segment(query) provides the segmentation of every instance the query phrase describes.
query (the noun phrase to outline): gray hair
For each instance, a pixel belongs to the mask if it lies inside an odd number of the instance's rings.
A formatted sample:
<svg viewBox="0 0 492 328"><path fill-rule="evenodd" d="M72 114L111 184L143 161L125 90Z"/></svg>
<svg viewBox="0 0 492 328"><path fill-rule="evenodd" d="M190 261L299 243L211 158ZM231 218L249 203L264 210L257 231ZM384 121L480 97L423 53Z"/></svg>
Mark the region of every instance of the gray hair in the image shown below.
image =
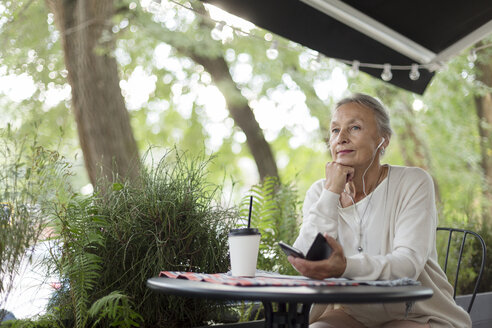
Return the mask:
<svg viewBox="0 0 492 328"><path fill-rule="evenodd" d="M356 103L372 110L374 113L379 130L381 134L389 139L392 135L393 131L390 124L390 118L388 112L384 106L380 101L375 98L365 94L357 93L350 96L344 98L337 102L335 110L341 106L345 104L352 103Z"/></svg>

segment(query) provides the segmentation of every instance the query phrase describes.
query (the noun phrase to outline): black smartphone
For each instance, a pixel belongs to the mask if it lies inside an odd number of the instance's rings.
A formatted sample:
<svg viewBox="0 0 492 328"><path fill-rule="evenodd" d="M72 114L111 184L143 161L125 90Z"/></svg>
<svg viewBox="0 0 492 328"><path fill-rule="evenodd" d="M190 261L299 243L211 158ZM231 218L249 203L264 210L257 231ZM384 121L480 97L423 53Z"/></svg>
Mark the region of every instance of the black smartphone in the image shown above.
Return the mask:
<svg viewBox="0 0 492 328"><path fill-rule="evenodd" d="M307 253L305 258L312 261L324 260L330 257L333 250L326 240L324 236L320 233L318 233L310 248Z"/></svg>
<svg viewBox="0 0 492 328"><path fill-rule="evenodd" d="M281 248L287 256L291 255L295 257L299 257L305 259L313 261L323 260L328 258L331 256L332 250L331 246L329 245L324 236L319 232L316 237L306 255L305 255L299 250L294 247L284 243L285 242L279 241L278 243Z"/></svg>
<svg viewBox="0 0 492 328"><path fill-rule="evenodd" d="M294 247L287 244L281 241L279 241L278 244L287 256L291 255L295 257L304 258L305 258L304 254L299 250Z"/></svg>

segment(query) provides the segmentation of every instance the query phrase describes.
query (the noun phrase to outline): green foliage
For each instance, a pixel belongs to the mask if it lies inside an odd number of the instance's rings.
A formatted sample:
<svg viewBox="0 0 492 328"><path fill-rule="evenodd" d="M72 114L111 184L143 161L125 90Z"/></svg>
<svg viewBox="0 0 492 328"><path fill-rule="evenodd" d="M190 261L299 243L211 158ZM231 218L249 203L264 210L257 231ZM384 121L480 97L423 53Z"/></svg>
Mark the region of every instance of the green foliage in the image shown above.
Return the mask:
<svg viewBox="0 0 492 328"><path fill-rule="evenodd" d="M109 295L105 296L94 302L88 312L93 317L99 318L94 322L93 327L96 327L99 322L105 318L109 319L110 327L121 327L125 328L138 327L140 326L137 321L141 322L145 321L143 317L133 310L134 306L133 302L125 295L118 291L112 291Z"/></svg>
<svg viewBox="0 0 492 328"><path fill-rule="evenodd" d="M74 319L74 327L86 327L89 319L88 309L92 301L90 297L100 278L102 267L102 259L95 252L96 247L104 247L104 241L101 231L105 226L105 221L98 217L93 203L95 199L88 197L74 196L66 206L58 207L56 213L57 221L55 227L57 233L60 238L61 258L52 258L60 274L69 283L68 290L69 296L64 300L68 303L57 304L59 307L70 308Z"/></svg>
<svg viewBox="0 0 492 328"><path fill-rule="evenodd" d="M21 137L9 129L0 131L0 223L0 309L7 300L13 286L13 280L24 258L29 257L50 219L50 209L53 201L58 198L62 201L66 195L65 182L68 175L68 164L55 152L49 151L38 145L35 139Z"/></svg>
<svg viewBox="0 0 492 328"><path fill-rule="evenodd" d="M457 295L467 294L471 293L472 289L468 288L476 281L478 270L473 264L474 260L478 255L478 248L475 248L474 237L469 235L463 247L463 252L462 257L456 290ZM450 243L448 262L446 268L446 274L450 283L454 285L456 274L458 259L463 236L461 233L453 233ZM448 231L438 231L436 241L436 248L437 248L439 264L444 271L445 268L445 256L448 245Z"/></svg>
<svg viewBox="0 0 492 328"><path fill-rule="evenodd" d="M0 327L5 328L61 328L65 327L62 322L60 322L57 316L52 314L46 314L41 316L33 318L25 319L12 320L0 323Z"/></svg>
<svg viewBox="0 0 492 328"><path fill-rule="evenodd" d="M54 26L54 15L49 13L45 2L21 0L17 1L1 1L0 6L0 32L0 77L8 76L12 77L25 76L22 88L25 94L11 99L0 92L0 101L3 120L12 123L21 134L35 135L40 145L50 149L57 149L62 154L72 156L77 146L75 124L70 112L69 89L66 79L67 73L59 40L59 35ZM32 125L39 125L35 130Z"/></svg>
<svg viewBox="0 0 492 328"><path fill-rule="evenodd" d="M488 292L492 291L492 249L492 223L484 223L476 232L481 235L484 240L485 244L487 248L487 255L485 261L485 267L484 271L478 290L480 292ZM480 257L476 256L472 260L472 265L475 269L480 267ZM474 240L474 249L477 250L482 247L477 240Z"/></svg>
<svg viewBox="0 0 492 328"><path fill-rule="evenodd" d="M214 316L222 307L215 302L200 300L190 300L153 293L146 287L145 280L157 275L162 270L208 272L226 272L229 264L227 236L238 215L235 211L217 206L218 187L206 181L206 168L210 159L189 156L176 150L168 152L155 163L150 152L146 159L151 167L142 169L141 181L133 185L123 181L115 184L102 197L75 197L59 217L62 256L58 264L68 287L60 288L51 307L62 309L63 320L72 320L75 327L139 326L144 318L146 327L164 326L175 327L199 325Z"/></svg>
<svg viewBox="0 0 492 328"><path fill-rule="evenodd" d="M282 184L276 177L267 177L262 183L252 187L250 191L253 198L253 202L251 220L251 226L258 228L261 234L261 241L258 259L258 268L264 270L278 272L284 274L298 274L287 260L287 258L278 245L278 241L283 241L287 243L292 244L298 236L300 215L299 213L300 203L296 187L293 183ZM249 197L243 199L241 209L241 217L247 218L249 214Z"/></svg>
<svg viewBox="0 0 492 328"><path fill-rule="evenodd" d="M287 183L281 183L277 177L266 177L262 182L251 187L249 194L242 199L240 210L240 215L242 219L241 226L247 226L247 222L249 215L250 196L253 200L251 216L251 227L258 228L261 234L261 239L258 257L257 269L291 275L299 275L288 261L285 255L278 245L278 241L283 241L289 244L293 244L299 233L300 211L301 201L299 200L297 188L293 182ZM241 321L257 320L260 313L260 309L259 304L242 302L240 307L237 310Z"/></svg>
<svg viewBox="0 0 492 328"><path fill-rule="evenodd" d="M466 252L463 256L465 260L461 267L459 281L457 290L458 294L470 294L473 290L475 286L478 273L480 268L482 256L481 245L478 239L471 236L469 236L465 245ZM488 292L492 291L492 268L490 264L492 261L492 255L490 249L490 245L492 245L492 233L491 224L486 223L480 226L476 224L470 225L469 229L478 233L483 239L487 248L484 271L478 288L478 292ZM448 273L448 279L454 279L454 275ZM457 251L455 251L454 257L457 258Z"/></svg>

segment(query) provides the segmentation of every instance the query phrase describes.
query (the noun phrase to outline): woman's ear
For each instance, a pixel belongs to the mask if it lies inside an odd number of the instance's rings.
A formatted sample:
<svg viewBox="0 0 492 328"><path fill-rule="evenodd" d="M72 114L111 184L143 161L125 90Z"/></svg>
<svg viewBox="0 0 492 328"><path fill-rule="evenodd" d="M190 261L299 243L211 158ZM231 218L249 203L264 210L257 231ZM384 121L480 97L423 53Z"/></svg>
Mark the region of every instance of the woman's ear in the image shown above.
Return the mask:
<svg viewBox="0 0 492 328"><path fill-rule="evenodd" d="M379 152L381 156L384 155L386 147L389 145L389 139L386 135L385 137L382 137L380 143L378 147L379 148Z"/></svg>
<svg viewBox="0 0 492 328"><path fill-rule="evenodd" d="M385 136L381 139L384 139L382 146L382 147L387 148L390 142L390 137L386 136Z"/></svg>

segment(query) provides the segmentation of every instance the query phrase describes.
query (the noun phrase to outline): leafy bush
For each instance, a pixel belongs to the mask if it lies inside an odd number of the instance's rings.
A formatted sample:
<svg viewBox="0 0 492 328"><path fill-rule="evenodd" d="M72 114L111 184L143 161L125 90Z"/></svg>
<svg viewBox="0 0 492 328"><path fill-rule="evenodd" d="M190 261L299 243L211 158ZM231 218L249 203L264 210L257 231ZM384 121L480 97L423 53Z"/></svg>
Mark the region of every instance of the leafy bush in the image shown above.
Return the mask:
<svg viewBox="0 0 492 328"><path fill-rule="evenodd" d="M489 264L492 263L492 253L491 249L492 241L492 225L485 223L479 227L476 231L484 240L487 250L487 255L485 261L485 267L480 284L478 288L478 292L492 292L492 266ZM473 238L472 241L472 245L473 253L469 265L477 274L481 264L481 244L477 239ZM461 283L460 284L460 289L464 291L463 294L471 293L475 285L475 279Z"/></svg>
<svg viewBox="0 0 492 328"><path fill-rule="evenodd" d="M134 326L138 327L143 318L133 310L134 304L128 297L118 291L114 291L109 294L96 301L91 307L89 311L90 316L99 318L94 323L95 326L101 321L107 318L111 322L110 327L116 327L129 328Z"/></svg>
<svg viewBox="0 0 492 328"><path fill-rule="evenodd" d="M463 251L459 274L458 283L456 289L456 295L472 294L477 280L482 258L481 254L482 250L479 240L472 235L468 235L463 247ZM449 247L450 251L447 266L447 273L448 281L454 283L456 277L457 263L462 242L463 234L459 233L453 233ZM492 259L490 252L487 255L485 269L477 292L483 292L492 291L492 271L488 265ZM444 231L437 234L436 246L439 257L439 263L444 271L445 265L444 257L448 244L448 232ZM492 244L492 234L490 228L485 224L481 225L474 225L464 226L461 228L474 231L481 235L485 242L486 246ZM451 224L450 226L456 227L458 224Z"/></svg>
<svg viewBox="0 0 492 328"><path fill-rule="evenodd" d="M144 168L139 182L135 184L127 182L115 183L102 195L94 198L76 199L59 214L60 250L62 255L57 264L65 279L67 287L59 290L52 307L66 309L59 312L78 327L83 327L92 322L102 327L112 326L178 327L200 325L222 308L217 302L168 296L153 292L146 287L146 280L157 275L161 270L205 272L226 272L229 265L227 235L232 225L236 223L237 211L221 208L216 201L220 188L206 182L206 170L209 160L198 157L190 158L176 151L168 153L148 169Z"/></svg>
<svg viewBox="0 0 492 328"><path fill-rule="evenodd" d="M56 223L55 228L59 239L55 240L51 248L53 256L51 263L62 278L63 284L56 294L54 299L50 301L49 315L58 315L61 321L65 321L65 326L84 327L88 326L95 314L101 314L95 321L105 317L107 312L114 313L119 310L119 304L105 301L109 296L101 296L102 298L97 301L91 296L96 292L103 268L101 256L97 254L98 248L106 246L102 231L107 225L106 221L98 215L95 203L96 199L92 197L85 197L74 195L67 204L63 204L56 208ZM128 313L133 317L139 317L130 307L131 303L126 302L126 311L120 311L124 314ZM121 321L121 314L116 314L109 318L115 319L107 324L111 325L115 321ZM101 310L102 305L106 305L105 309ZM132 322L129 318L124 318Z"/></svg>
<svg viewBox="0 0 492 328"><path fill-rule="evenodd" d="M0 132L0 230L0 309L5 304L12 289L14 278L18 272L22 261L31 254L45 227L50 218L49 213L53 202L55 198L63 199L66 195L66 178L69 173L69 165L55 152L47 150L37 144L36 139L18 136L8 128ZM0 321L2 320L5 312L0 310Z"/></svg>

